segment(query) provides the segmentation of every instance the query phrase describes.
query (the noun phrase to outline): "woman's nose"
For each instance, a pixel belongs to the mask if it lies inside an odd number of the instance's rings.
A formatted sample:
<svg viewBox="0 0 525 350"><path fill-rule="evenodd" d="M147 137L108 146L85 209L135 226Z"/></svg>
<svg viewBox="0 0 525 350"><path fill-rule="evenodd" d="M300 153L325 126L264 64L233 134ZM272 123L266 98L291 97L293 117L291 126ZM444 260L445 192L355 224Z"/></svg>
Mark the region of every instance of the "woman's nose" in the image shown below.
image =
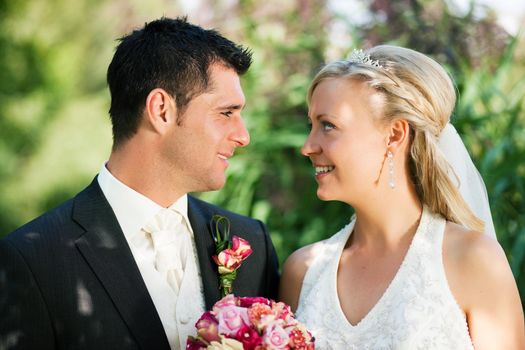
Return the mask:
<svg viewBox="0 0 525 350"><path fill-rule="evenodd" d="M315 140L312 134L311 132L305 142L301 148L301 151L302 155L307 156L307 157L313 154L319 153L320 149L319 145Z"/></svg>

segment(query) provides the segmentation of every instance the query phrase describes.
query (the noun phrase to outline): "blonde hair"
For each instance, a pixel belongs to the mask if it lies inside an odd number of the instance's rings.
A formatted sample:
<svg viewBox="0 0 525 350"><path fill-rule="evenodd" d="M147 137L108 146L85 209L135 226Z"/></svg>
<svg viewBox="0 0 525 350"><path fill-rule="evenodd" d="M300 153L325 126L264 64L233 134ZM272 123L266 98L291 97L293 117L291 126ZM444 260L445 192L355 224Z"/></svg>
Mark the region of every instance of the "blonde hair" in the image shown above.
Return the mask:
<svg viewBox="0 0 525 350"><path fill-rule="evenodd" d="M383 103L380 121L387 124L397 119L404 119L409 123L411 136L409 163L410 173L421 201L429 207L431 211L441 214L449 221L461 224L478 231L484 231L484 222L476 217L448 175L452 170L438 147L439 135L449 121L456 102L455 88L451 78L440 64L427 56L410 49L382 44L366 51L371 60L379 61L377 66L368 63L343 60L331 63L322 68L312 81L308 93L308 103L316 87L324 80L336 78L348 78L366 82L383 96Z"/></svg>

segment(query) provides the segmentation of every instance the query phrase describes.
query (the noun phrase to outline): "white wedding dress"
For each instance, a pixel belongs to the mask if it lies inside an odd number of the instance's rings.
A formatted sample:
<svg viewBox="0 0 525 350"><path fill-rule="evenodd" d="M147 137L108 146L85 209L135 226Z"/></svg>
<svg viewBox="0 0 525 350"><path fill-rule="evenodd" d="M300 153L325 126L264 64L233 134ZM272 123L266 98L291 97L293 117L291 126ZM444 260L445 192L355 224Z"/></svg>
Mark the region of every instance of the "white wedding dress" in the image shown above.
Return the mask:
<svg viewBox="0 0 525 350"><path fill-rule="evenodd" d="M305 275L296 316L313 334L316 340L316 349L363 350L395 349L424 350L442 349L446 350L473 349L466 320L449 287L445 274L442 257L442 249L445 221L441 216L430 213L425 206L415 235L403 261L393 280L377 303L361 321L354 326L350 324L342 311L337 293L337 270L342 251L352 232L355 220L324 242Z"/></svg>

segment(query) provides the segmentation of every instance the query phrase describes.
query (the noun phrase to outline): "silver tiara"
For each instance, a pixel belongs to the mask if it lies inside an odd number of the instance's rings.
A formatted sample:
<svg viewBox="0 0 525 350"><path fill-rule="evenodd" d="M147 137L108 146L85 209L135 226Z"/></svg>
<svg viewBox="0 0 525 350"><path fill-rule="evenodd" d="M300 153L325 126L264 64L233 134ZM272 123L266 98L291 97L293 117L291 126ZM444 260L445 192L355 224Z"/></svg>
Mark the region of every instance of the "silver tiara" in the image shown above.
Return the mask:
<svg viewBox="0 0 525 350"><path fill-rule="evenodd" d="M353 50L350 54L347 59L348 62L363 64L378 68L383 68L383 67L379 62L378 60L372 60L369 54L367 54L361 49L353 49Z"/></svg>

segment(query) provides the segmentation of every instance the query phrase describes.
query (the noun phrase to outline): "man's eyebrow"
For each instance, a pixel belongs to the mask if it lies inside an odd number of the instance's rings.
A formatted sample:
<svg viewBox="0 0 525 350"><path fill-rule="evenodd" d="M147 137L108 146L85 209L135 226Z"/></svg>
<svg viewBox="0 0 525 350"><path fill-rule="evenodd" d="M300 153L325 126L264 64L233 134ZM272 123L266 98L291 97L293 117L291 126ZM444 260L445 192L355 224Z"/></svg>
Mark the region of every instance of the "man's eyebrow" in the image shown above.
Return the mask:
<svg viewBox="0 0 525 350"><path fill-rule="evenodd" d="M236 104L231 104L229 105L219 106L218 109L223 110L240 110L244 108L245 106L246 105Z"/></svg>

